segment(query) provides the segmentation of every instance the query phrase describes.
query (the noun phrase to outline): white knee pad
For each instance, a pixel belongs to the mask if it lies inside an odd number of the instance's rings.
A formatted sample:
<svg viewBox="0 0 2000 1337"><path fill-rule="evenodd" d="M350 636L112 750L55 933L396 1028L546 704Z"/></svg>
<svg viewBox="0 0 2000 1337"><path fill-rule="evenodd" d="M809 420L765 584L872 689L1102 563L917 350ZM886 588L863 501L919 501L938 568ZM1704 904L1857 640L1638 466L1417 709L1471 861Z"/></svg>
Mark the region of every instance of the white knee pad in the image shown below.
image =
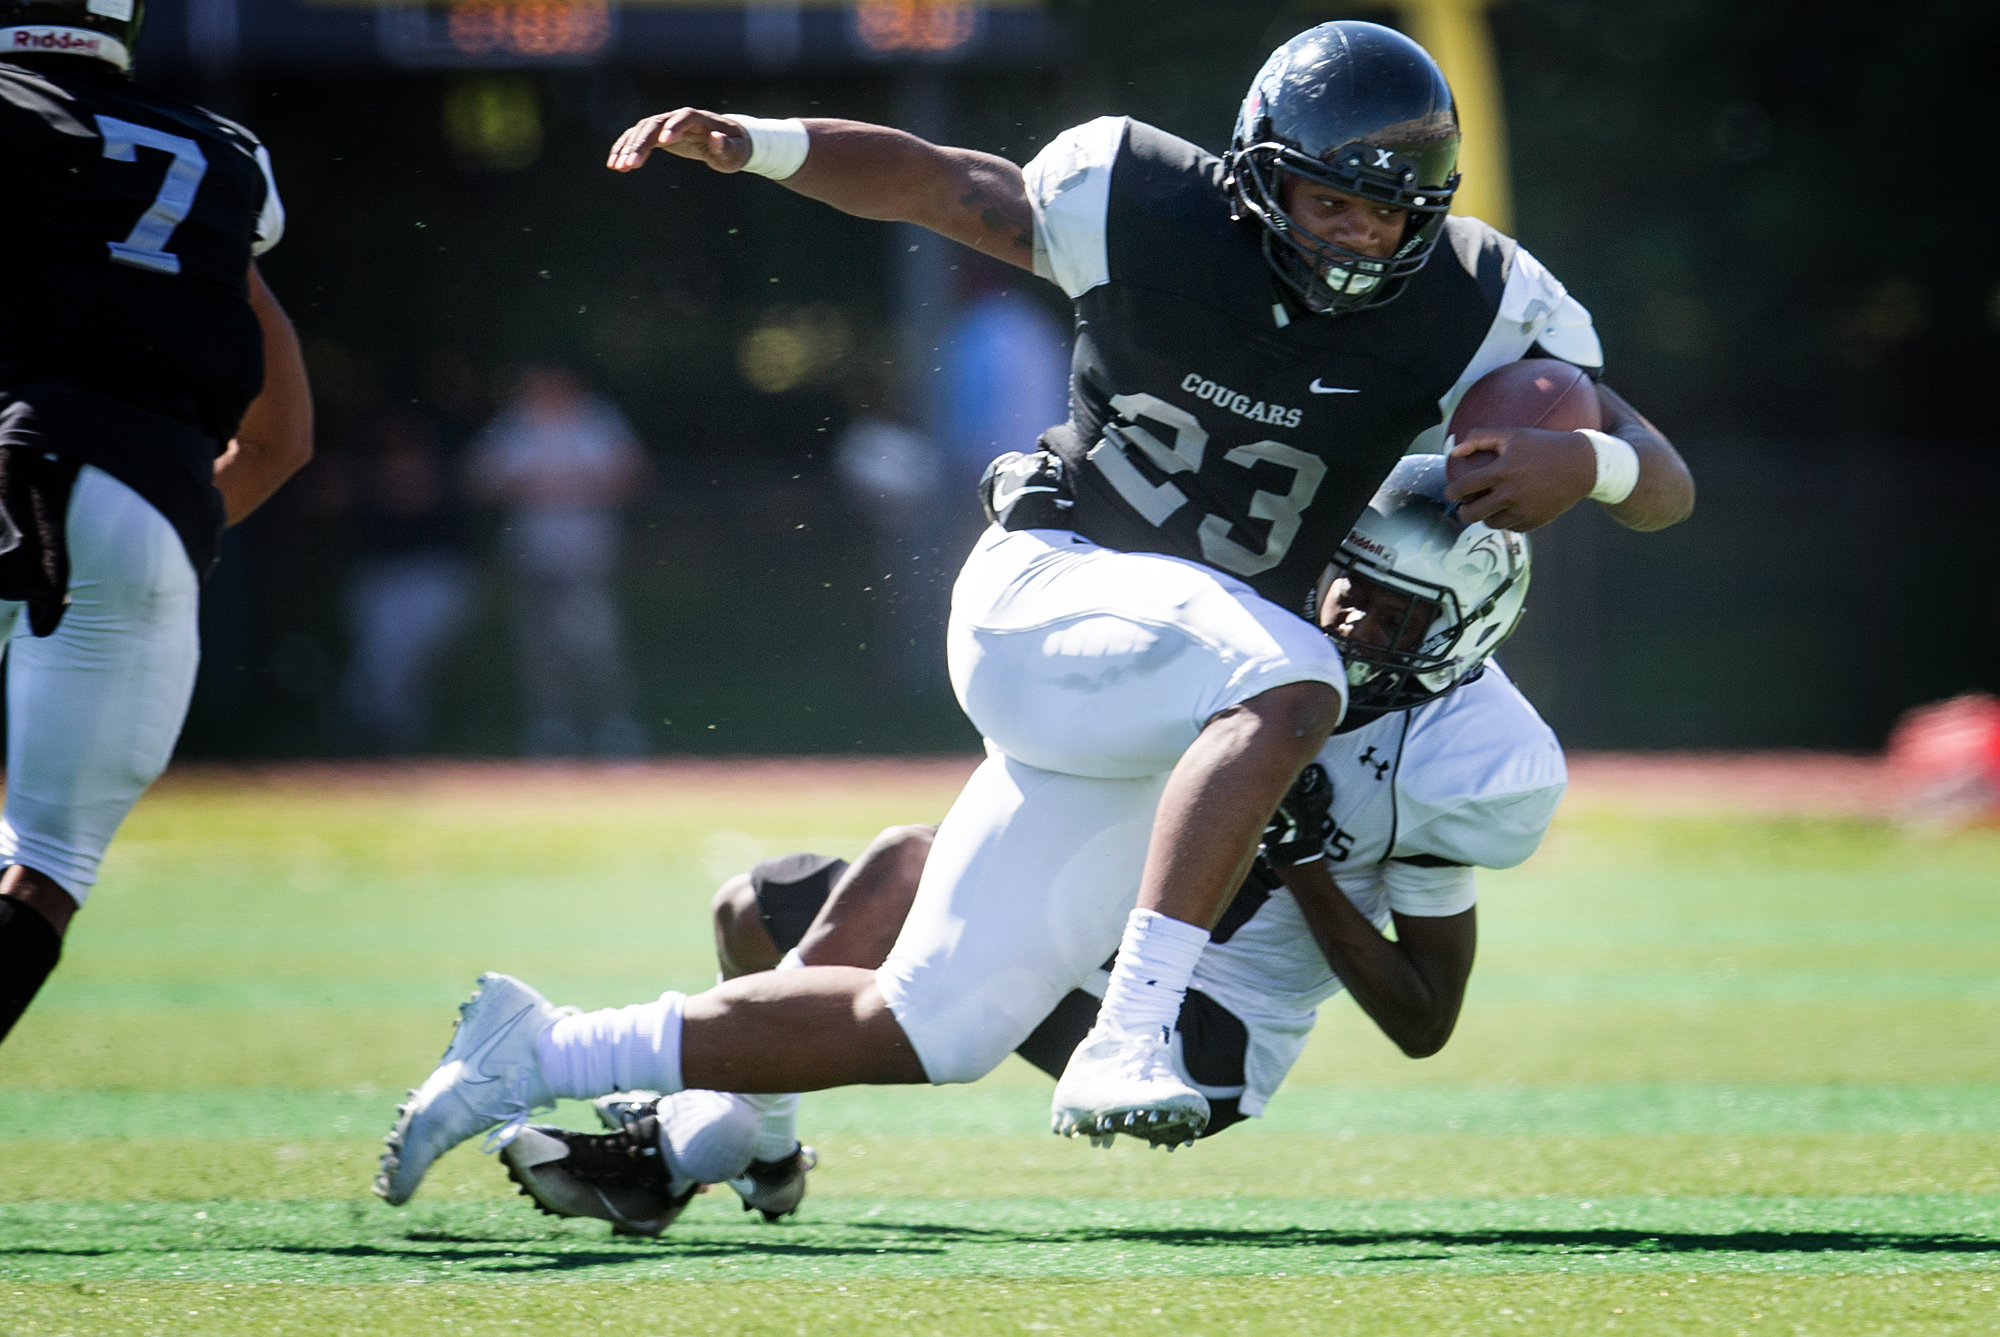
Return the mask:
<svg viewBox="0 0 2000 1337"><path fill-rule="evenodd" d="M717 1183L741 1176L753 1160L761 1129L761 1117L757 1109L739 1095L705 1090L687 1090L662 1099L657 1107L662 1151L677 1178L700 1183Z"/></svg>

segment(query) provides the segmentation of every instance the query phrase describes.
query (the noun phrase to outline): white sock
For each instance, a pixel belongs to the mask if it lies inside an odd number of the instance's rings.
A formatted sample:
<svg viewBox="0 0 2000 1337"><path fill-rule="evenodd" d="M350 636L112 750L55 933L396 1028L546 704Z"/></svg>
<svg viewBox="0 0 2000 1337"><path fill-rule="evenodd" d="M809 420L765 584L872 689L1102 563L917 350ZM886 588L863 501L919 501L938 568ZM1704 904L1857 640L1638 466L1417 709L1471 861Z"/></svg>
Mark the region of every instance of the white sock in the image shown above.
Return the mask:
<svg viewBox="0 0 2000 1337"><path fill-rule="evenodd" d="M775 1161L790 1155L800 1146L796 1133L797 1113L801 1097L794 1093L741 1096L761 1115L755 1158L761 1161ZM780 971L804 968L804 964L795 947L788 951L773 970Z"/></svg>
<svg viewBox="0 0 2000 1337"><path fill-rule="evenodd" d="M552 1093L559 1097L590 1099L617 1091L647 1089L670 1093L682 1090L680 1057L683 995L669 990L654 1002L563 1017L537 1036L537 1056Z"/></svg>
<svg viewBox="0 0 2000 1337"><path fill-rule="evenodd" d="M672 1173L671 1191L679 1193L691 1183L720 1183L743 1175L754 1155L759 1125L757 1112L743 1096L704 1090L689 1090L662 1099L656 1108L660 1124L660 1146Z"/></svg>
<svg viewBox="0 0 2000 1337"><path fill-rule="evenodd" d="M747 1095L742 1097L760 1116L755 1159L762 1161L779 1160L793 1153L799 1146L796 1130L796 1118L801 1097L794 1093Z"/></svg>
<svg viewBox="0 0 2000 1337"><path fill-rule="evenodd" d="M1170 1042L1193 970L1210 938L1209 931L1146 909L1136 908L1130 914L1099 1014L1098 1026L1110 1025L1131 1035L1158 1034L1163 1042Z"/></svg>

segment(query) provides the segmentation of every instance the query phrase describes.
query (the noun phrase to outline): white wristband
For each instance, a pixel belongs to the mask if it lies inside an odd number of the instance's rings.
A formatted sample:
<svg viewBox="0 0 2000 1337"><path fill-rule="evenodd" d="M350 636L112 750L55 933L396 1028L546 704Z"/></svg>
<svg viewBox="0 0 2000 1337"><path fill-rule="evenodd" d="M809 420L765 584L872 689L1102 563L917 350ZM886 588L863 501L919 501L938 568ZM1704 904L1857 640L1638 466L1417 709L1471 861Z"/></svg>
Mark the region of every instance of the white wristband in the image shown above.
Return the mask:
<svg viewBox="0 0 2000 1337"><path fill-rule="evenodd" d="M742 127L751 141L751 156L742 170L776 180L784 180L797 172L807 158L810 144L809 134L803 122L797 118L777 119L732 115L732 119Z"/></svg>
<svg viewBox="0 0 2000 1337"><path fill-rule="evenodd" d="M1596 482L1589 494L1590 499L1609 504L1622 503L1636 487L1640 471L1640 463L1634 448L1625 440L1597 430L1581 429L1579 433L1588 439L1596 455Z"/></svg>

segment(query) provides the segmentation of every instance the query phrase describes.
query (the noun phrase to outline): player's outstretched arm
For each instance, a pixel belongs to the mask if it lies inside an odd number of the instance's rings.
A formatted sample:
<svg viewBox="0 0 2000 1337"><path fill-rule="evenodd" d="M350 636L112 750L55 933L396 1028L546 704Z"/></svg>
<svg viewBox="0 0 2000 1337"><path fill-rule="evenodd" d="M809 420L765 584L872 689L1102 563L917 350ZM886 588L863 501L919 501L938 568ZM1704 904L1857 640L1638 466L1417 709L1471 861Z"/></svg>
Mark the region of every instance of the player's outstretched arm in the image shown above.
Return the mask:
<svg viewBox="0 0 2000 1337"><path fill-rule="evenodd" d="M1020 168L1003 158L967 149L936 145L900 130L851 120L812 118L804 121L810 145L802 166L779 182L787 188L858 217L916 224L1026 270L1033 267L1032 217ZM701 161L716 172L739 172L751 163L752 137L734 118L690 107L646 118L618 137L606 165L621 173L639 169L656 150Z"/></svg>
<svg viewBox="0 0 2000 1337"><path fill-rule="evenodd" d="M310 390L296 332L252 261L248 274L251 305L262 328L265 370L263 390L246 410L235 438L214 465L214 483L223 496L227 524L234 525L249 515L311 459L313 451L313 409Z"/></svg>
<svg viewBox="0 0 2000 1337"><path fill-rule="evenodd" d="M1429 1057L1442 1049L1454 1030L1476 951L1476 909L1445 917L1394 916L1397 938L1389 940L1338 890L1323 860L1277 870L1299 905L1316 940L1334 972L1377 1026L1411 1058Z"/></svg>
<svg viewBox="0 0 2000 1337"><path fill-rule="evenodd" d="M1493 459L1452 482L1445 491L1463 521L1483 521L1497 528L1527 531L1544 525L1590 495L1597 482L1596 452L1580 433L1523 428L1478 428L1466 433L1449 454L1458 459L1486 453ZM1637 480L1623 501L1603 503L1606 511L1621 524L1638 531L1659 530L1688 518L1694 506L1694 483L1685 463L1663 433L1620 396L1601 383L1596 387L1604 416L1604 432L1630 444L1639 464Z"/></svg>

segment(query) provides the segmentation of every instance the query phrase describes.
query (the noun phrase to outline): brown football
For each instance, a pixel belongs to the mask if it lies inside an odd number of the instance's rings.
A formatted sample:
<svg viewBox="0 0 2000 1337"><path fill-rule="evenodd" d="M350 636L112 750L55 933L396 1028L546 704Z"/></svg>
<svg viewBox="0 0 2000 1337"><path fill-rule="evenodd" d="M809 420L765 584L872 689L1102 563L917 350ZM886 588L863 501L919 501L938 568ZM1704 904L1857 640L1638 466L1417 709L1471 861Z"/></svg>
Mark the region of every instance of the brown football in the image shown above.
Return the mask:
<svg viewBox="0 0 2000 1337"><path fill-rule="evenodd" d="M1462 439L1470 429L1486 427L1530 427L1553 431L1602 430L1604 413L1594 383L1580 367L1556 359L1530 358L1505 364L1482 377L1468 389L1451 417L1449 434ZM1452 478L1483 457L1474 456L1467 460L1453 459L1446 471Z"/></svg>

